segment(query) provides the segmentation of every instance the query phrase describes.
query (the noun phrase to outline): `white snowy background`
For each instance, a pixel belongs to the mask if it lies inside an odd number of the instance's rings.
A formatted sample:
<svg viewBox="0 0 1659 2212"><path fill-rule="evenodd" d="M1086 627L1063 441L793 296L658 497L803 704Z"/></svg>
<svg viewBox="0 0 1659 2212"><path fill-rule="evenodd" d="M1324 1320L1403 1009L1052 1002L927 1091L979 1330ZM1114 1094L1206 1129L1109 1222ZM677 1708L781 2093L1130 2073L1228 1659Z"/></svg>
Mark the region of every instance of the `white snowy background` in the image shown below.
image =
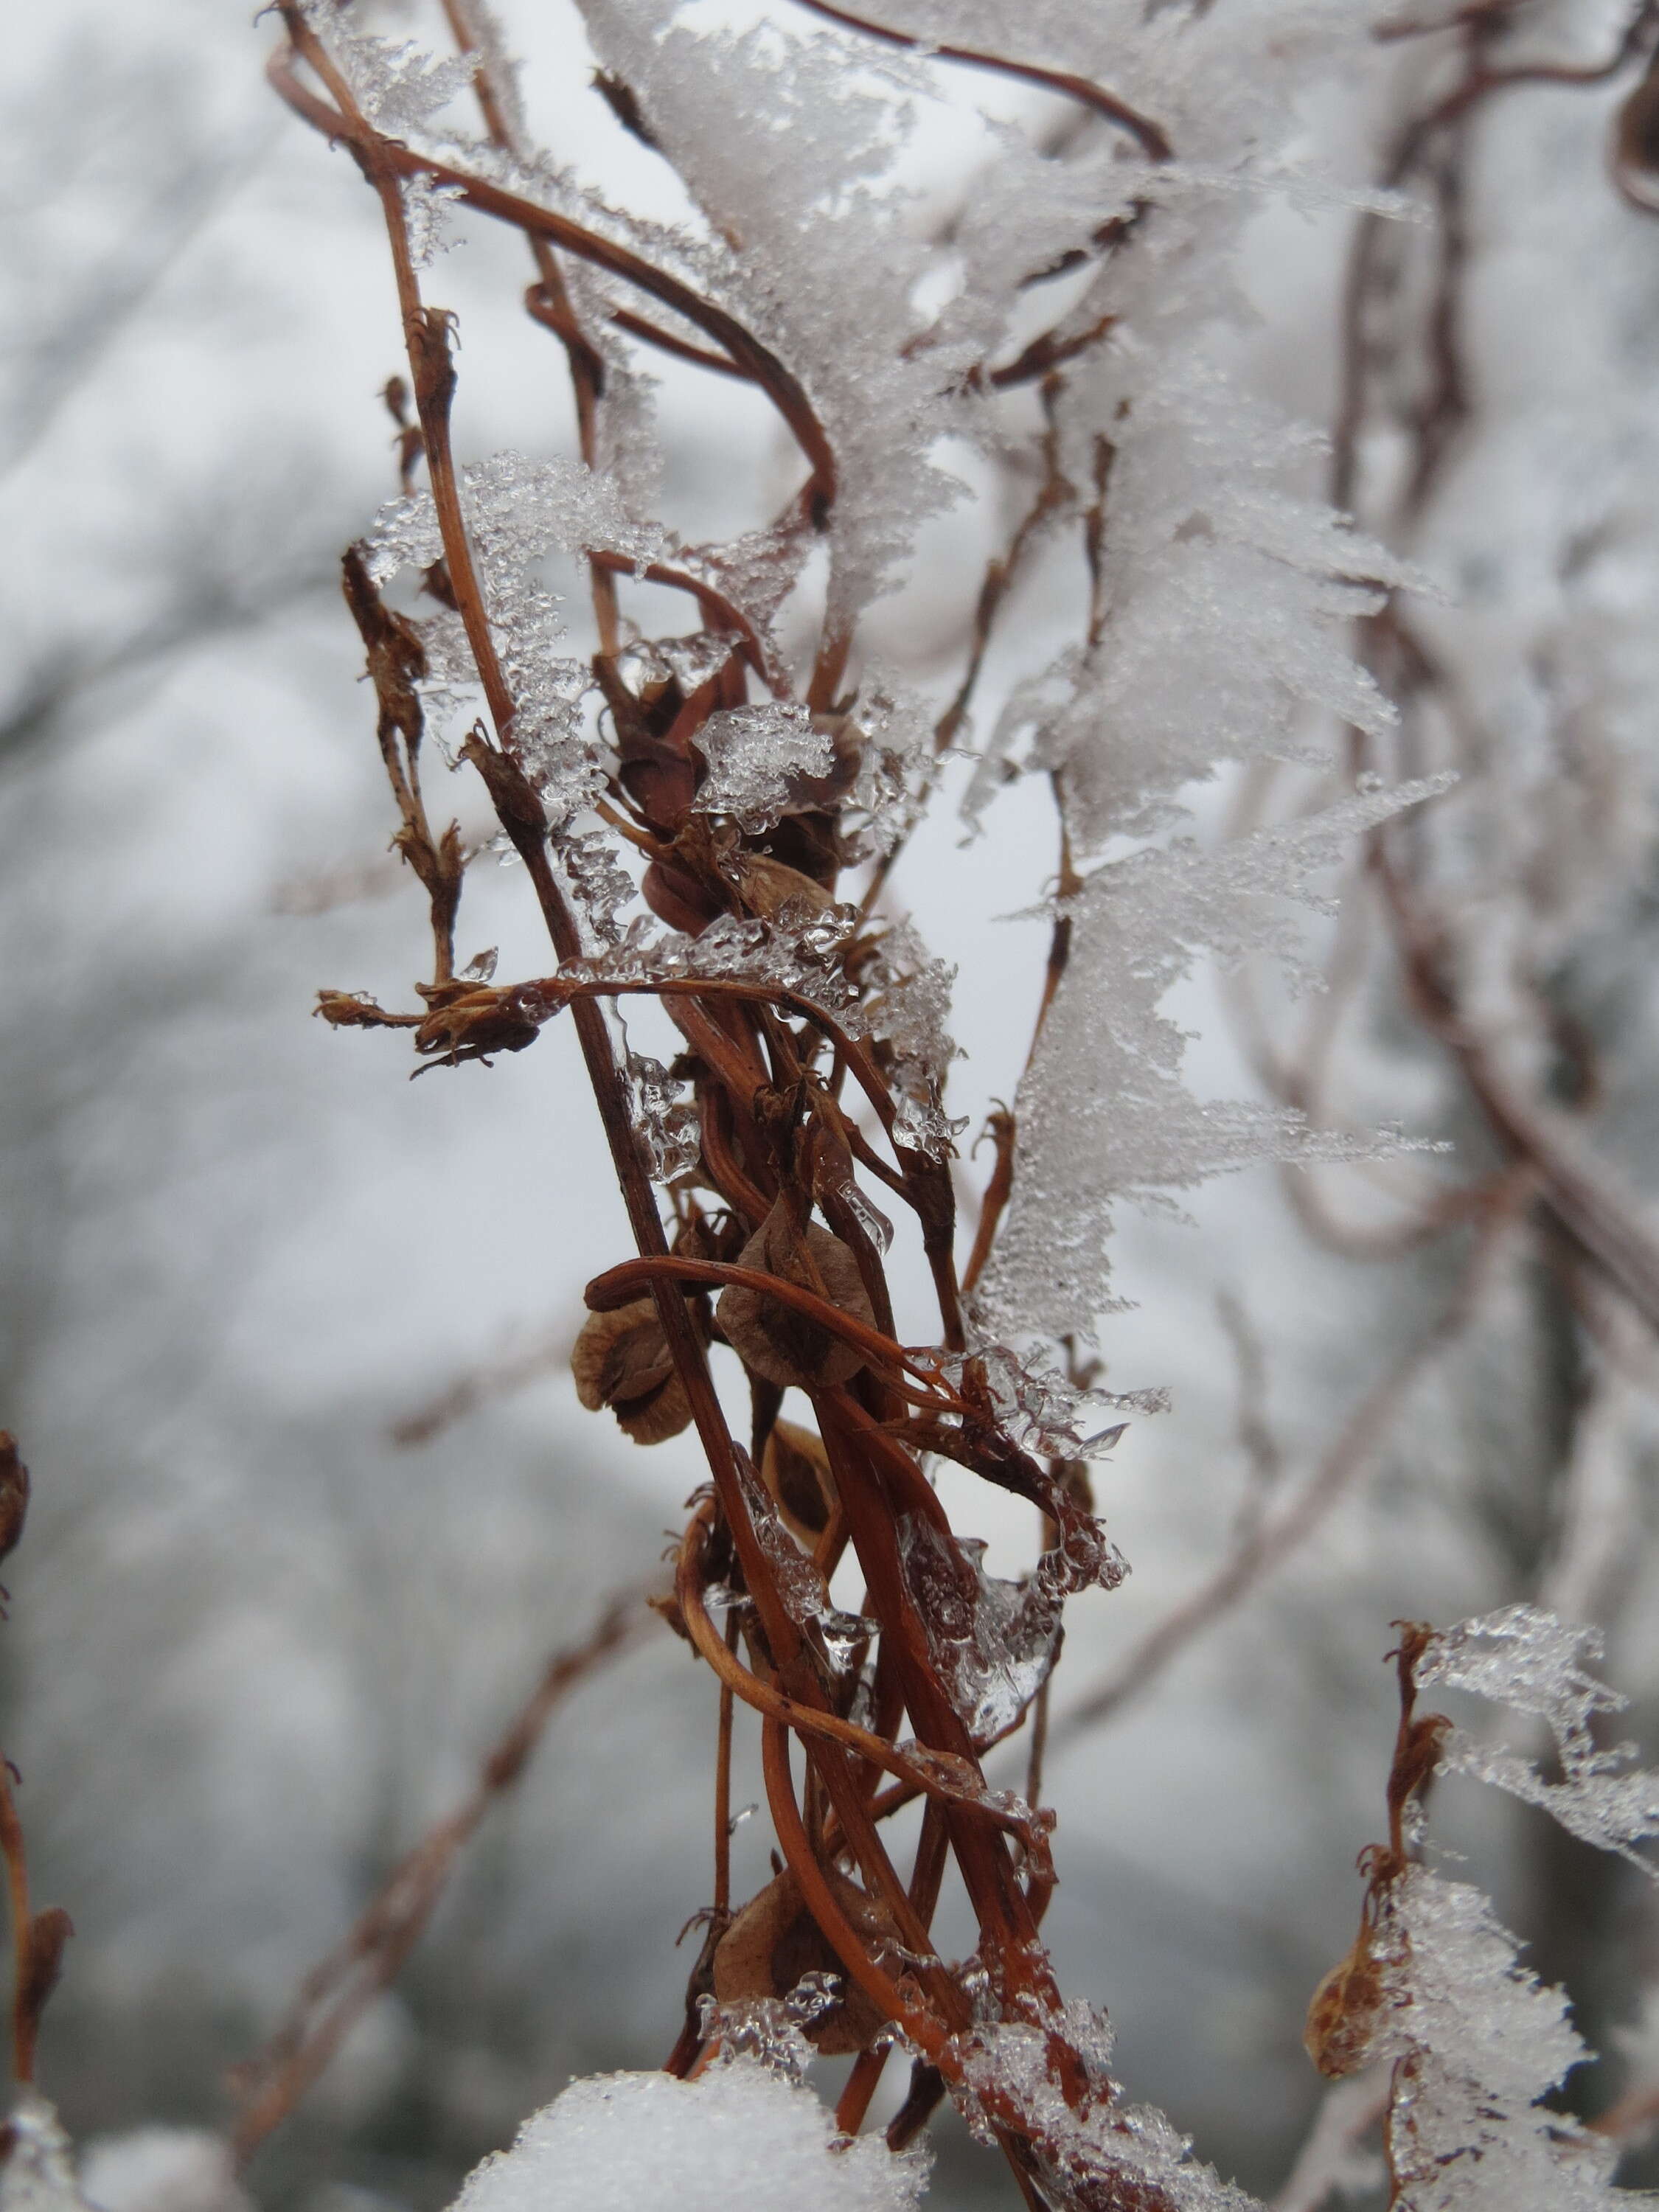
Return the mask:
<svg viewBox="0 0 1659 2212"><path fill-rule="evenodd" d="M66 0L8 27L0 149L5 331L0 367L0 909L4 932L0 1418L21 1437L36 1495L0 1645L1 1709L42 1898L70 1907L77 1931L46 2036L42 2074L75 2135L224 2118L223 2081L399 1850L454 1799L550 1649L583 1632L611 1589L647 1577L701 1471L690 1438L645 1453L580 1410L562 1366L410 1450L387 1428L467 1370L574 1335L583 1280L623 1254L626 1233L567 1029L555 1023L530 1053L410 1082L398 1040L331 1032L309 1015L322 983L403 1000L421 958L422 902L386 855L389 810L335 564L396 483L380 386L398 366L396 311L373 202L353 167L280 111L260 72L273 33L241 6ZM1378 1831L1393 1695L1382 1656L1396 1614L1449 1619L1519 1594L1520 1568L1481 1515L1438 1499L1473 1461L1524 1484L1533 1397L1510 1332L1475 1390L1422 1406L1380 1476L1274 1582L1109 1728L1060 1742L1048 1766L1061 1885L1046 1926L1065 1987L1109 2009L1122 2075L1252 2188L1279 2178L1318 2092L1297 2041L1307 1992L1352 1936L1354 1853ZM688 1958L674 1937L705 1898L711 1686L665 1632L579 1693L477 1847L422 1951L251 2182L261 2204L328 2212L446 2204L462 2173L575 2074L659 2063L675 2037ZM1194 1226L1124 1219L1104 1348L1114 1387L1172 1386L1174 1411L1133 1426L1097 1488L1131 1579L1071 1610L1057 1713L1222 1551L1246 1480L1221 1292L1243 1300L1267 1349L1268 1412L1293 1462L1309 1462L1411 1325L1422 1281L1335 1262L1299 1237L1269 1169L1197 1193ZM946 805L907 854L896 884L933 948L959 966L951 1109L976 1127L1018 1078L1047 941L1044 924L1000 919L1039 896L1054 866L1051 817L1037 783L1002 799L971 850ZM570 437L562 362L519 314L515 243L476 227L434 272L431 293L460 314L463 448L547 450ZM1283 406L1328 418L1332 296L1346 219L1265 208L1249 264L1261 321L1241 352ZM538 125L564 160L669 213L674 189L586 91L589 58L564 0L514 0ZM954 669L959 607L1006 519L970 501L927 527L919 586L877 611L875 641L919 682ZM738 395L666 368L670 509L711 535L734 520L730 452L753 434ZM486 859L469 876L460 953L499 944L503 975L543 967L521 880ZM1517 266L1505 313L1528 333L1516 380L1569 377L1571 333L1540 324L1558 270ZM1200 1091L1249 1091L1215 988L1202 979L1180 995ZM1581 177L1590 231L1635 220L1595 198L1601 111L1589 100L1526 143ZM1488 1814L1447 1812L1524 1932L1531 1863ZM1428 1129L1436 1092L1422 1061L1376 1045L1369 1105ZM963 1484L951 1505L1012 1566L1030 1541L1024 1510ZM947 2136L935 2199L962 2207L1007 2196L1006 2177ZM1328 170L1364 158L1364 114L1334 95L1308 127ZM1613 1661L1626 1687L1659 1683L1659 1650L1636 1604ZM1025 667L1070 613L1030 590L1009 624ZM766 1879L764 1820L738 1831L738 1887ZM1023 95L960 82L949 90L1021 116ZM916 161L954 158L947 125Z"/></svg>

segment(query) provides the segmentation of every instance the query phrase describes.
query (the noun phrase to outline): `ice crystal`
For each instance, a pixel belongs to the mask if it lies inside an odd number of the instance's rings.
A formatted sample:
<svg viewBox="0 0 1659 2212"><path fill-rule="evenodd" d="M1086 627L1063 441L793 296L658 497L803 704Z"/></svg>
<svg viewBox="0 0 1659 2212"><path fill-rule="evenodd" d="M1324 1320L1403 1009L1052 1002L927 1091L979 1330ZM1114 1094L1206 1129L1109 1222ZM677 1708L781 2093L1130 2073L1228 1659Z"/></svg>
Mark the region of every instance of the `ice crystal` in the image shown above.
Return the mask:
<svg viewBox="0 0 1659 2212"><path fill-rule="evenodd" d="M1517 1964L1515 1943L1479 1890L1413 1866L1394 1887L1383 1941L1395 1955L1384 1964L1385 2014L1375 2054L1397 2060L1389 2141L1401 2212L1568 2212L1619 2201L1610 2187L1617 2149L1541 2101L1586 2055L1559 1990L1547 1990Z"/></svg>
<svg viewBox="0 0 1659 2212"><path fill-rule="evenodd" d="M450 211L465 196L461 187L435 181L427 172L416 173L402 179L401 195L411 261L416 269L424 269L456 242L450 228Z"/></svg>
<svg viewBox="0 0 1659 2212"><path fill-rule="evenodd" d="M957 1048L947 1029L955 969L929 955L913 924L902 921L886 927L860 971L861 1016L866 1030L890 1047L894 1085L919 1105L936 1105ZM918 1134L918 1148L940 1157L939 1133L932 1127ZM951 1124L951 1134L963 1125Z"/></svg>
<svg viewBox="0 0 1659 2212"><path fill-rule="evenodd" d="M619 863L614 844L598 830L567 830L553 842L549 852L554 870L579 919L586 947L595 951L616 942L621 933L618 914L635 896L635 884Z"/></svg>
<svg viewBox="0 0 1659 2212"><path fill-rule="evenodd" d="M814 2051L806 2031L843 2001L844 1977L818 1969L805 1974L782 1997L753 1997L722 2002L708 1996L699 2001L700 2024L705 2039L719 2038L722 2063L736 2059L757 2060L769 2070L798 2082L804 2080Z"/></svg>
<svg viewBox="0 0 1659 2212"><path fill-rule="evenodd" d="M1382 1144L1311 1129L1296 1114L1247 1102L1200 1103L1182 1079L1186 1036L1158 1008L1165 994L1205 951L1228 965L1265 946L1298 972L1297 931L1284 903L1325 904L1313 881L1364 828L1441 787L1421 782L1389 793L1354 795L1307 821L1207 849L1182 840L1098 867L1065 907L1073 923L1067 969L1016 1103L1018 1133L1013 1198L975 1304L978 1324L989 1336L1091 1334L1108 1302L1104 1253L1116 1205L1127 1199L1169 1205L1170 1194L1257 1159L1334 1160L1381 1149Z"/></svg>
<svg viewBox="0 0 1659 2212"><path fill-rule="evenodd" d="M701 811L729 814L750 834L758 834L772 827L784 814L808 808L816 802L806 784L827 777L834 763L831 736L803 706L774 702L717 712L705 723L696 740L708 763L708 775L699 788L696 803Z"/></svg>
<svg viewBox="0 0 1659 2212"><path fill-rule="evenodd" d="M872 84L869 49L832 32L799 36L775 21L739 33L675 24L678 0L582 0L582 14L598 54L635 90L655 134L708 220L713 238L737 241L741 253L707 259L705 282L800 377L838 455L839 489L830 516L831 627L848 627L868 599L890 585L920 521L952 497L957 488L932 459L931 448L962 411L952 396L969 362L965 354L912 345L921 324L910 296L926 266L926 248L904 228L905 206L888 173L908 127L907 107Z"/></svg>
<svg viewBox="0 0 1659 2212"><path fill-rule="evenodd" d="M934 755L933 720L924 702L877 668L866 671L856 700L847 718L847 730L858 748L858 764L854 779L842 802L841 833L845 857L850 861L884 854L907 836L920 813L921 784Z"/></svg>
<svg viewBox="0 0 1659 2212"><path fill-rule="evenodd" d="M672 1076L658 1060L629 1050L625 1064L630 1094L631 1119L645 1146L653 1180L666 1184L696 1165L700 1158L700 1127L696 1109L686 1094L687 1085Z"/></svg>
<svg viewBox="0 0 1659 2212"><path fill-rule="evenodd" d="M1012 1724L1045 1681L1059 1653L1061 1603L1035 1580L1017 1583L990 1577L982 1568L984 1544L972 1539L949 1539L921 1516L911 1516L902 1524L901 1551L906 1577L926 1626L935 1663L970 1735L983 1742Z"/></svg>
<svg viewBox="0 0 1659 2212"><path fill-rule="evenodd" d="M1617 1854L1659 1880L1659 1869L1637 1848L1659 1837L1659 1773L1632 1768L1632 1747L1598 1747L1595 1730L1598 1717L1623 1709L1628 1701L1586 1671L1585 1662L1599 1657L1602 1644L1598 1631L1571 1626L1528 1605L1516 1605L1438 1633L1415 1670L1419 1686L1463 1689L1547 1723L1553 1739L1560 1778L1548 1780L1528 1759L1455 1729L1443 1745L1443 1763L1546 1810L1581 1840Z"/></svg>
<svg viewBox="0 0 1659 2212"><path fill-rule="evenodd" d="M963 2078L953 2094L972 2132L987 2145L995 2142L994 2123L1011 2106L1035 2127L1039 2174L1052 2201L1067 2204L1163 2202L1182 2212L1261 2212L1255 2201L1190 2156L1190 2145L1159 2112L1118 2101L1117 2086L1108 2071L1112 2040L1109 2023L1088 2005L1074 2001L1048 2022L988 2020L953 2039L953 2053ZM1056 2043L1083 2059L1085 2078L1081 2094L1068 2098L1060 2083Z"/></svg>
<svg viewBox="0 0 1659 2212"><path fill-rule="evenodd" d="M535 464L506 450L462 471L463 504L502 674L514 706L511 739L541 787L556 830L581 811L604 782L603 757L597 741L584 726L580 709L592 684L586 666L557 650L564 633L556 599L538 580L538 567L550 554L608 550L642 567L666 550L662 532L630 514L617 485L566 456ZM429 568L443 550L431 495L422 491L383 507L368 542L370 573L382 583L404 567Z"/></svg>
<svg viewBox="0 0 1659 2212"><path fill-rule="evenodd" d="M574 2081L555 2102L525 2124L511 2149L487 2159L467 2179L453 2212L632 2212L672 2199L677 2212L729 2212L732 2205L811 2204L817 2212L914 2212L928 2171L926 2153L893 2156L879 2136L836 2138L831 2115L811 2090L746 2053L713 2066L691 2082L659 2072L611 2075Z"/></svg>
<svg viewBox="0 0 1659 2212"><path fill-rule="evenodd" d="M372 125L389 137L406 139L421 135L453 98L470 86L475 66L470 55L441 58L411 41L396 42L354 32L341 26L340 11L330 0L304 0L305 12L315 33L325 43L349 83L354 98Z"/></svg>
<svg viewBox="0 0 1659 2212"><path fill-rule="evenodd" d="M53 2107L33 2089L24 2086L15 2090L5 2125L10 2140L0 2167L0 2212L93 2212L75 2182L70 2143Z"/></svg>
<svg viewBox="0 0 1659 2212"><path fill-rule="evenodd" d="M1031 1455L1085 1461L1109 1451L1124 1433L1121 1418L1100 1425L1098 1414L1157 1414L1168 1411L1168 1391L1155 1388L1121 1393L1074 1385L1054 1369L999 1343L976 1345L971 1353L942 1361L941 1371L959 1387L971 1363L976 1383L989 1390L1001 1432L1020 1449Z"/></svg>

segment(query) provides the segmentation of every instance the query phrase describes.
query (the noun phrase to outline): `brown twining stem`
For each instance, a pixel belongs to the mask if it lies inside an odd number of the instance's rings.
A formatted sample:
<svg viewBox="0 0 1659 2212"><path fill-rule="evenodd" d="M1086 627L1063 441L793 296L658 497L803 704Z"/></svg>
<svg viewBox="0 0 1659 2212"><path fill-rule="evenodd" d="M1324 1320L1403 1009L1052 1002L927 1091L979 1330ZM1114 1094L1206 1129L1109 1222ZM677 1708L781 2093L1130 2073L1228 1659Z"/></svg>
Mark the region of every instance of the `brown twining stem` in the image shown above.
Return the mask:
<svg viewBox="0 0 1659 2212"><path fill-rule="evenodd" d="M424 720L416 683L425 672L425 653L413 624L387 608L372 580L362 550L354 545L343 558L343 592L364 645L378 705L377 736L383 761L403 821L393 843L428 891L434 951L434 983L441 987L453 978L454 931L465 864L458 824L453 822L439 839L433 836L421 788L419 756Z"/></svg>
<svg viewBox="0 0 1659 2212"><path fill-rule="evenodd" d="M272 2130L287 2118L324 2071L364 2008L394 1980L428 1924L462 1851L495 1804L520 1778L554 1712L580 1685L643 1634L650 1618L641 1595L631 1594L611 1600L589 1637L553 1656L535 1689L486 1755L469 1796L398 1861L342 1942L310 1970L281 2025L261 2052L234 2070L233 2087L243 2108L232 2137L238 2160L244 2163Z"/></svg>
<svg viewBox="0 0 1659 2212"><path fill-rule="evenodd" d="M326 137L349 143L376 181L422 174L455 188L465 203L526 234L566 250L651 295L712 337L768 395L795 437L812 471L801 505L815 526L821 526L835 500L837 477L833 450L799 381L733 318L672 276L622 246L538 204L379 134L369 125L290 0L283 1L293 47L322 77L337 104L333 107L308 91L294 73L289 54L277 54L268 67L271 82L287 103Z"/></svg>
<svg viewBox="0 0 1659 2212"><path fill-rule="evenodd" d="M983 1817L992 1826L1024 1839L1029 1826L1020 1815L986 1798L977 1776L957 1765L921 1761L880 1735L829 1711L804 1704L763 1680L738 1658L729 1639L722 1639L708 1613L702 1582L706 1525L694 1520L682 1544L675 1593L692 1644L716 1673L725 1698L734 1695L767 1718L779 1722L802 1737L842 1747L940 1805L959 1805ZM925 1929L925 1917L915 1922L916 1933Z"/></svg>
<svg viewBox="0 0 1659 2212"><path fill-rule="evenodd" d="M348 139L381 201L401 305L415 394L426 441L428 470L450 581L499 738L509 744L515 709L500 666L471 551L451 456L448 413L455 386L446 318L424 307L410 255L399 188L404 150L374 132L297 7L284 0L283 13L295 48L313 69L338 104L331 110L303 90L281 56L275 71L280 88L313 122ZM689 1401L744 1570L776 1647L793 1651L798 1642L769 1577L747 1515L729 1435L693 1323L680 1297L665 1283L654 1290L659 1317ZM666 1241L605 1017L591 1000L574 1002L572 1018L634 1235L641 1253L665 1257ZM566 962L582 951L576 925L548 861L545 817L531 786L508 753L475 738L464 750L483 776L507 835L525 864L556 951ZM567 244L576 228L549 216L544 234Z"/></svg>
<svg viewBox="0 0 1659 2212"><path fill-rule="evenodd" d="M554 251L544 238L527 239L539 281L538 297L546 303L548 321L560 338L566 354L577 419L579 441L583 460L592 468L597 459L599 404L605 387L605 361L581 329ZM443 0L444 10L458 48L474 56L473 88L492 143L509 155L520 152L511 122L477 40L477 28L466 0ZM615 575L589 555L592 599L601 651L614 653L619 641L619 620Z"/></svg>
<svg viewBox="0 0 1659 2212"><path fill-rule="evenodd" d="M1172 146L1161 127L1107 89L1079 75L1013 60L984 50L929 42L879 23L825 0L797 0L797 3L842 27L908 52L924 52L929 58L981 68L1076 100L1132 135L1150 160L1161 163L1172 158Z"/></svg>
<svg viewBox="0 0 1659 2212"><path fill-rule="evenodd" d="M0 1853L5 1859L14 1949L14 1989L12 2009L12 2071L17 2083L29 2083L34 2080L36 2050L43 2012L60 1976L65 1946L75 1928L68 1914L61 1907L47 1907L37 1913L32 1910L24 1838L12 1791L12 1771L8 1761L0 1759Z"/></svg>
<svg viewBox="0 0 1659 2212"><path fill-rule="evenodd" d="M893 1336L886 1285L852 1176L879 1158L836 1103L849 1074L869 1102L894 1157L874 1170L912 1206L936 1281L946 1352L963 1346L948 1165L909 1145L881 1055L800 993L735 979L690 976L619 984L572 970L586 950L550 848L545 811L516 749L516 701L499 653L465 517L450 431L456 376L449 318L423 301L407 236L403 185L422 174L526 235L536 252L535 311L567 347L581 412L603 402L604 357L569 313L556 256L572 252L657 301L765 391L797 438L810 466L799 522L821 527L836 492L835 458L799 383L729 315L628 248L499 185L386 138L370 125L296 0L283 0L292 46L272 67L283 97L319 130L346 143L380 202L396 278L419 429L443 551L444 596L464 625L489 713L463 749L526 871L562 972L509 994L444 981L428 1018L394 1016L337 994L322 1009L333 1022L417 1026L416 1051L457 1059L526 1042L547 1015L568 1004L638 1251L589 1289L596 1311L649 1300L714 1477L682 1550L678 1615L721 1689L712 1940L732 1905L728 1828L732 1739L739 1701L760 1712L767 1790L781 1849L811 1917L860 1990L910 2035L937 2080L967 2083L951 2040L973 2032L975 2007L927 1934L948 1861L955 1859L979 1923L978 1953L1008 2015L1044 2023L1048 2079L1075 2112L1098 2094L1082 2056L1059 2030L1060 1997L1036 1932L1050 1886L1044 1825L986 1793L977 1745L951 1698L901 1547L906 1519L929 1529L944 1560L971 1576L915 1451L939 1446L1025 1495L1044 1498L1042 1473L1000 1434L990 1410L952 1381L945 1356L908 1352ZM872 1692L861 1728L771 1547L777 1530L750 1511L759 1479L732 1439L705 1358L692 1291L740 1289L805 1316L860 1366L846 1385L807 1382L834 1502L810 1547L825 1575L850 1543L879 1630ZM735 1210L705 1219L684 1185L673 1195L678 1252L672 1254L602 1000L635 988L661 998L691 1048L681 1061L702 1106L704 1182ZM305 1992L305 2008L253 2091L240 2139L246 2152L282 2116L339 2040L359 1987L395 1970L421 1925L433 1870L453 1856L453 1828L409 1866L398 1893ZM750 911L675 810L619 783L608 802L612 820L659 872L647 896L688 913L693 933L715 914ZM763 1205L803 1236L815 1205L858 1265L873 1326L806 1285L732 1260ZM704 714L744 697L736 658L726 693L713 684L652 726L642 702L606 691L614 714L631 712L651 775L694 788L690 750ZM1004 2087L979 2098L1032 2205L1039 2163L1066 2164L1037 2104ZM836 850L835 809L789 827L789 854L833 893ZM903 1794L926 1799L921 1840L908 1882L895 1869L878 1825ZM854 1874L898 1938L902 1962L852 1924L836 1883ZM836 706L852 639L825 634L806 695L809 708ZM657 579L693 592L706 622L744 641L736 611L698 580L694 556ZM389 692L388 774L409 785L414 719ZM708 1619L702 1589L717 1573L738 1607L721 1636ZM1163 2193L1126 2182L1097 2201L1163 2212ZM496 143L511 145L496 90L480 72L478 94ZM756 1395L756 1445L763 1452L782 1391ZM1112 113L1112 97L1013 69ZM706 2053L690 2025L672 2063L689 2073ZM804 1804L789 1769L792 1735L806 1759ZM867 943L843 947L840 965L852 983ZM769 682L753 631L746 633L749 666ZM453 0L456 34L469 45L470 11ZM327 96L319 98L296 73L301 61ZM895 1740L907 1712L917 1744ZM624 565L600 552L596 573Z"/></svg>

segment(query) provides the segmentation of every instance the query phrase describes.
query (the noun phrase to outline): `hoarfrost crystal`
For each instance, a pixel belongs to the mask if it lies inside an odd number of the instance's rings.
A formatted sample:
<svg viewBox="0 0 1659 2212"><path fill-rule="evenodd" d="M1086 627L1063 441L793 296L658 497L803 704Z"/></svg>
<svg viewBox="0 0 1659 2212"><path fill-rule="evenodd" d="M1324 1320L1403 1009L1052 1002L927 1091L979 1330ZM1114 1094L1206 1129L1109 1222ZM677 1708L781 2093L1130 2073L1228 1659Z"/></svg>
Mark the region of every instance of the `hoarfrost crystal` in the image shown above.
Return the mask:
<svg viewBox="0 0 1659 2212"><path fill-rule="evenodd" d="M1598 1747L1593 1730L1597 1717L1623 1709L1627 1701L1586 1671L1584 1662L1598 1657L1602 1645L1597 1631L1571 1626L1528 1605L1516 1605L1437 1634L1416 1671L1419 1685L1465 1690L1544 1721L1552 1733L1560 1778L1547 1779L1530 1759L1455 1729L1443 1744L1443 1763L1544 1809L1579 1839L1620 1856L1659 1881L1659 1867L1637 1848L1659 1838L1659 1773L1632 1767L1632 1747Z"/></svg>

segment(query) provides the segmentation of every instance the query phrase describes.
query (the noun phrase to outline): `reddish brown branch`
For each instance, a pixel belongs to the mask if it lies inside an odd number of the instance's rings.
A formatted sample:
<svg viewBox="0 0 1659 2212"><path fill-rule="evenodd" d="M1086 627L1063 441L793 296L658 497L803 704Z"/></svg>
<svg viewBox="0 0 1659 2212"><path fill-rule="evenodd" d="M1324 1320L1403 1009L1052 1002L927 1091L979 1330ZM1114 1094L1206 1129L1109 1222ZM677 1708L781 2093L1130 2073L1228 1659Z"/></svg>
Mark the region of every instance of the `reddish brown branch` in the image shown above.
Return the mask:
<svg viewBox="0 0 1659 2212"><path fill-rule="evenodd" d="M678 279L615 241L496 185L380 135L353 109L341 82L330 71L331 88L342 103L333 107L306 89L294 72L290 54L278 52L268 67L273 86L290 107L330 139L348 143L372 169L401 178L425 174L455 189L464 203L533 237L569 252L656 298L710 337L769 396L800 446L812 472L803 501L814 524L823 523L836 496L837 473L834 452L800 382L733 318ZM318 67L318 50L296 15L288 15L295 50Z"/></svg>
<svg viewBox="0 0 1659 2212"><path fill-rule="evenodd" d="M1013 60L983 50L945 44L935 45L878 23L826 0L797 0L812 12L843 27L904 51L925 52L928 58L981 68L1078 101L1133 137L1150 160L1161 163L1172 158L1172 146L1161 127L1111 92L1078 75Z"/></svg>

